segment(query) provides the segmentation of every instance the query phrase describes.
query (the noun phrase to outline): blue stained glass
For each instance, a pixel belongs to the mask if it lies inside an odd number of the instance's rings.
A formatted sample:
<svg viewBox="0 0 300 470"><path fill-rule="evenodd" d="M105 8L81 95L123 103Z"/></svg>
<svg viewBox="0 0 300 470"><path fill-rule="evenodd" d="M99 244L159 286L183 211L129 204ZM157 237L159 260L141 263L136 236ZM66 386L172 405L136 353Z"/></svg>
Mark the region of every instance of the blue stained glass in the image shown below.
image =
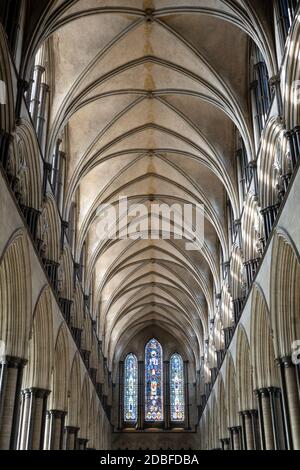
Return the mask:
<svg viewBox="0 0 300 470"><path fill-rule="evenodd" d="M163 421L163 367L162 348L160 344L156 339L152 339L146 346L145 351L145 419L149 422L156 422Z"/></svg>
<svg viewBox="0 0 300 470"><path fill-rule="evenodd" d="M176 422L183 422L185 418L185 409L184 386L184 377L183 362L182 358L179 354L175 354L171 357L170 364L170 393L171 415L171 421Z"/></svg>
<svg viewBox="0 0 300 470"><path fill-rule="evenodd" d="M125 358L124 381L124 418L125 422L137 423L138 414L138 365L136 355L130 354Z"/></svg>

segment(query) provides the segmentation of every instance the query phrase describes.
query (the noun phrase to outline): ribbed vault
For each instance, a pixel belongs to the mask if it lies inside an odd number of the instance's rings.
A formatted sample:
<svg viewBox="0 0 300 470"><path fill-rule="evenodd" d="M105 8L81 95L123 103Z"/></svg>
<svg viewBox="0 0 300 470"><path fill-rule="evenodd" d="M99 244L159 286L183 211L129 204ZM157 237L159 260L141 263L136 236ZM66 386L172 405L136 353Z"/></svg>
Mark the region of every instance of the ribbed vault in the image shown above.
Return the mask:
<svg viewBox="0 0 300 470"><path fill-rule="evenodd" d="M197 366L204 351L204 342L209 332L209 320L213 315L216 295L220 292L221 249L225 262L229 256L226 204L230 200L235 218L240 212L234 154L236 128L243 138L250 162L254 154L248 99L248 50L250 37L258 44L264 56L271 76L275 73L274 58L268 47L267 29L264 21L268 9L260 1L206 0L79 0L52 2L27 42L29 50L37 50L46 39L51 46L53 62L51 78L51 113L46 157L50 160L57 141L65 131L67 146L67 183L63 214L64 220L68 220L72 203L76 198L79 210L78 229L75 257L78 262L85 243L87 248L85 287L86 293L93 292L92 311L110 368L125 346L139 331L158 323L193 351ZM201 252L186 252L184 240L99 240L97 235L98 211L102 204L116 204L121 196L127 196L129 208L139 203L180 204L205 204L205 243ZM28 56L26 66L30 70L32 57Z"/></svg>

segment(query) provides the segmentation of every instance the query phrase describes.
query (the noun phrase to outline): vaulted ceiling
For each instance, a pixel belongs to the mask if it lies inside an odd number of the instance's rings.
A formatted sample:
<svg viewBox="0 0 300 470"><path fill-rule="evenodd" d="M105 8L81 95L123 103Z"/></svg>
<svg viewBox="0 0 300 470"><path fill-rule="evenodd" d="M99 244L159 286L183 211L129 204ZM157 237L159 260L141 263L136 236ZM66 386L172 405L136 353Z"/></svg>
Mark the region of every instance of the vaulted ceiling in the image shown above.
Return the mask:
<svg viewBox="0 0 300 470"><path fill-rule="evenodd" d="M73 0L50 2L33 35L27 39L28 48L36 48L46 39L50 38L53 52L50 131L47 152L50 157L57 139L67 124L68 148L67 192L63 217L67 220L72 200L78 188L80 212L78 224L77 259L85 240L88 247L87 286L94 274L94 315L98 315L101 339L110 363L119 357L124 346L142 329L157 324L185 343L193 353L197 364L203 352L203 344L208 333L209 319L213 314L216 294L221 289L219 246L223 249L224 259L229 258L226 213L226 197L231 201L235 217L239 216L239 207L235 160L235 130L239 130L244 139L249 157L253 157L253 139L249 114L248 47L250 36L261 48L272 75L274 59L267 45L266 27L268 2L236 0ZM130 206L142 202L149 205L154 202L181 205L188 203L205 205L205 243L202 251L185 251L185 240L99 240L97 233L97 210L102 203L117 203L120 196L128 196Z"/></svg>

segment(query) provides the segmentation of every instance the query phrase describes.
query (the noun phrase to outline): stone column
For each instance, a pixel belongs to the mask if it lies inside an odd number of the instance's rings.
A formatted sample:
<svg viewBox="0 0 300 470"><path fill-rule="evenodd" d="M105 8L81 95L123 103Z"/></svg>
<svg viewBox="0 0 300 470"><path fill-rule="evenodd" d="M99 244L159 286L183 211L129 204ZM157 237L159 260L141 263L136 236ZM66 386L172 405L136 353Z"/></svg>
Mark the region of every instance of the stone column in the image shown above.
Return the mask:
<svg viewBox="0 0 300 470"><path fill-rule="evenodd" d="M78 438L77 437L77 441L76 448L78 450L85 450L87 449L88 439Z"/></svg>
<svg viewBox="0 0 300 470"><path fill-rule="evenodd" d="M48 410L46 413L45 425L44 440L44 450L50 450L49 435L50 437L50 414Z"/></svg>
<svg viewBox="0 0 300 470"><path fill-rule="evenodd" d="M265 450L279 450L285 447L283 440L282 424L281 401L281 394L280 389L273 387L260 389L256 393L258 398L260 427L261 431L262 449Z"/></svg>
<svg viewBox="0 0 300 470"><path fill-rule="evenodd" d="M76 450L76 445L78 433L80 428L76 427L68 426L66 426L64 432L64 449L68 451Z"/></svg>
<svg viewBox="0 0 300 470"><path fill-rule="evenodd" d="M23 371L26 361L18 358L6 357L0 361L0 450L14 450L17 446L17 439L19 415L20 410L21 392L21 387Z"/></svg>
<svg viewBox="0 0 300 470"><path fill-rule="evenodd" d="M268 389L270 394L271 406L273 425L274 438L275 446L276 450L285 450L286 446L284 432L284 425L282 400L281 389L274 387Z"/></svg>
<svg viewBox="0 0 300 470"><path fill-rule="evenodd" d="M242 427L244 443L244 449L248 451L255 450L255 445L254 428L253 430L251 411L244 411L240 413L242 418Z"/></svg>
<svg viewBox="0 0 300 470"><path fill-rule="evenodd" d="M222 449L225 451L229 451L230 449L230 439L228 438L223 438L222 440L221 438Z"/></svg>
<svg viewBox="0 0 300 470"><path fill-rule="evenodd" d="M280 367L282 388L283 394L283 403L286 432L289 450L300 450L300 405L299 392L297 378L297 371L295 366L292 361L291 357L285 357L277 361Z"/></svg>
<svg viewBox="0 0 300 470"><path fill-rule="evenodd" d="M232 450L239 451L237 450L242 450L242 430L240 426L236 426L231 428L230 429L231 436Z"/></svg>
<svg viewBox="0 0 300 470"><path fill-rule="evenodd" d="M21 412L22 420L20 424L20 432L18 448L21 450L43 450L46 419L47 400L50 392L47 390L32 388L30 389L22 390L22 414Z"/></svg>
<svg viewBox="0 0 300 470"><path fill-rule="evenodd" d="M37 121L37 134L40 145L42 145L43 141L43 136L45 124L46 108L47 99L47 95L49 92L49 87L46 83L42 83L40 87L40 105L38 110Z"/></svg>
<svg viewBox="0 0 300 470"><path fill-rule="evenodd" d="M171 414L170 393L170 362L168 361L164 361L164 391L165 389L164 396L164 415L165 429L170 429L171 425Z"/></svg>
<svg viewBox="0 0 300 470"><path fill-rule="evenodd" d="M36 64L34 74L33 95L30 105L30 110L35 129L37 125L38 111L40 104L40 92L41 82L42 76L45 70L44 67L41 66Z"/></svg>
<svg viewBox="0 0 300 470"><path fill-rule="evenodd" d="M257 410L250 410L251 421L252 431L254 442L254 449L256 450L260 450L261 448L261 444L259 438L259 414Z"/></svg>
<svg viewBox="0 0 300 470"><path fill-rule="evenodd" d="M271 406L269 391L266 389L262 389L258 392L260 392L262 413L264 430L265 440L265 450L275 450L274 440L273 425L272 417Z"/></svg>
<svg viewBox="0 0 300 470"><path fill-rule="evenodd" d="M64 425L66 414L66 412L58 410L50 410L49 413L49 431L48 450L62 450L63 446L63 435Z"/></svg>

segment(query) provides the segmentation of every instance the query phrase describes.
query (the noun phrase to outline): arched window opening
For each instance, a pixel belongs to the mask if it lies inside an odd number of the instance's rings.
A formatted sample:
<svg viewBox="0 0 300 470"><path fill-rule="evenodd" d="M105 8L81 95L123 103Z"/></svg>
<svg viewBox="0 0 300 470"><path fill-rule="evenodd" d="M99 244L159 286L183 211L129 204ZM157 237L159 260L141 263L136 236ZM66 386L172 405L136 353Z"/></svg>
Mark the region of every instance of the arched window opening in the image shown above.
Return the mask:
<svg viewBox="0 0 300 470"><path fill-rule="evenodd" d="M146 346L145 351L145 418L147 422L160 422L164 420L163 411L163 365L162 348L160 344L156 339L152 339Z"/></svg>
<svg viewBox="0 0 300 470"><path fill-rule="evenodd" d="M85 276L86 258L86 243L84 243L82 248L80 260L79 265L78 278L84 288L85 282Z"/></svg>
<svg viewBox="0 0 300 470"><path fill-rule="evenodd" d="M57 202L58 208L62 214L63 201L64 195L64 191L66 172L66 153L62 149L62 140L58 139L55 148L52 158L51 186Z"/></svg>
<svg viewBox="0 0 300 470"><path fill-rule="evenodd" d="M275 4L276 8L276 16L281 47L283 51L286 43L286 40L293 22L298 6L300 0L276 0Z"/></svg>
<svg viewBox="0 0 300 470"><path fill-rule="evenodd" d="M184 422L185 418L185 408L184 385L184 368L183 361L181 355L176 353L171 357L170 364L170 394L171 416L171 422Z"/></svg>
<svg viewBox="0 0 300 470"><path fill-rule="evenodd" d="M255 129L258 141L259 140L264 127L266 123L271 101L271 93L269 83L269 77L266 64L261 52L254 42L252 42L251 49L250 69L251 87L251 93L252 109Z"/></svg>
<svg viewBox="0 0 300 470"><path fill-rule="evenodd" d="M136 423L138 418L138 365L136 356L134 354L130 354L125 358L124 379L124 421L128 423Z"/></svg>
<svg viewBox="0 0 300 470"><path fill-rule="evenodd" d="M34 64L31 72L28 89L26 93L26 100L33 123L35 129L37 133L37 137L41 147L44 152L46 136L45 137L49 112L49 84L48 82L50 62L49 53L49 43L46 41L40 48L37 53L34 60Z"/></svg>
<svg viewBox="0 0 300 470"><path fill-rule="evenodd" d="M243 205L245 198L247 194L251 178L251 174L248 162L248 158L244 142L239 132L237 132L236 145L237 151L236 156L237 154L237 173L239 184L239 189L241 202L241 206Z"/></svg>
<svg viewBox="0 0 300 470"><path fill-rule="evenodd" d="M77 207L76 202L72 202L70 210L68 228L67 232L67 236L71 250L72 254L74 254L75 253L76 239L77 216Z"/></svg>

